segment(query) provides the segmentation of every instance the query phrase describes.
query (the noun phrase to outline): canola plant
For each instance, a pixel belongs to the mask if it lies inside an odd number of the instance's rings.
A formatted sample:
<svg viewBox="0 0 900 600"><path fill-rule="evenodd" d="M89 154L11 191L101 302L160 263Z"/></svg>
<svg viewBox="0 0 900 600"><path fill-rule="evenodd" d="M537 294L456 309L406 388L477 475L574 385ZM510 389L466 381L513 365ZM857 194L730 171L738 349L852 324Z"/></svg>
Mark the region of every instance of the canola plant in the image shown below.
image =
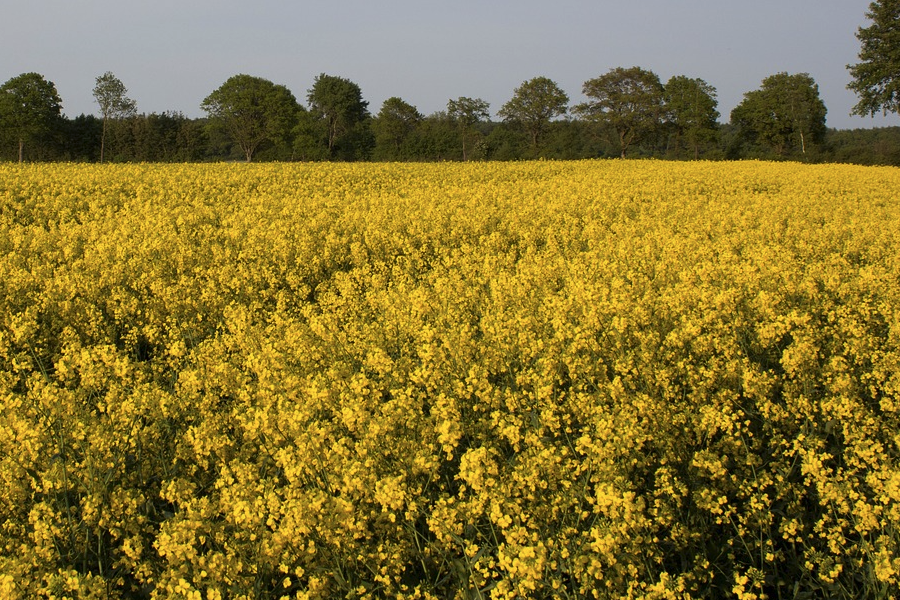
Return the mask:
<svg viewBox="0 0 900 600"><path fill-rule="evenodd" d="M0 165L0 598L165 599L500 598L893 598L900 588L900 169L827 165L590 161L444 164L124 165Z"/></svg>

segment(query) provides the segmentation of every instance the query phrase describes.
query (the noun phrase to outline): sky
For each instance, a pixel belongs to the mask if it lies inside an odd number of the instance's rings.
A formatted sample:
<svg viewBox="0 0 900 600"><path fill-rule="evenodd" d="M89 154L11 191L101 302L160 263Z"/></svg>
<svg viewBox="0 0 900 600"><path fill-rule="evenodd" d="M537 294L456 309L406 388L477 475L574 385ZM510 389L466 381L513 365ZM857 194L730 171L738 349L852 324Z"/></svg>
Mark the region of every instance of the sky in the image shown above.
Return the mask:
<svg viewBox="0 0 900 600"><path fill-rule="evenodd" d="M487 100L494 116L522 82L537 76L551 77L569 96L573 104L584 101L582 83L618 67L638 66L655 72L663 82L676 75L701 78L717 89L721 122L728 122L731 110L767 76L781 72L811 74L828 109L827 126L839 129L900 125L900 116L850 117L857 96L845 88L850 80L846 65L858 62L857 28L865 25L869 0L615 0L453 0L316 0L312 1L156 0L152 3L124 0L29 0L4 6L0 29L0 83L25 72L38 72L57 86L65 115L99 114L92 93L96 77L110 70L125 84L140 113L176 111L191 117L204 116L200 102L232 75L241 73L262 77L289 88L303 105L317 74L342 76L358 84L374 115L388 97L399 96L426 114L446 109L448 99L464 96Z"/></svg>

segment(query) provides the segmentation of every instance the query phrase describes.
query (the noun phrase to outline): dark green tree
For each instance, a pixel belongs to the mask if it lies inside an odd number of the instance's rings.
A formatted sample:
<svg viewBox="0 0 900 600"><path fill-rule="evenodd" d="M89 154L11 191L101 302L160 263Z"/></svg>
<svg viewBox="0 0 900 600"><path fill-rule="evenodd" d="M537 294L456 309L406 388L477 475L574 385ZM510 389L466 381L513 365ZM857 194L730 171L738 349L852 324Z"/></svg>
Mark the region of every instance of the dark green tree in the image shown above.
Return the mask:
<svg viewBox="0 0 900 600"><path fill-rule="evenodd" d="M104 162L105 150L105 143L109 124L111 120L117 120L134 116L136 112L136 102L127 96L127 88L111 71L96 77L93 95L99 106L103 125L101 135L100 163Z"/></svg>
<svg viewBox="0 0 900 600"><path fill-rule="evenodd" d="M834 162L851 163L870 165L883 165L900 166L900 126L834 130L828 130L825 146L828 150L828 160Z"/></svg>
<svg viewBox="0 0 900 600"><path fill-rule="evenodd" d="M313 86L308 91L307 97L312 115L323 122L327 140L327 152L329 159L334 157L336 148L342 137L348 136L369 118L368 102L363 99L360 87L348 79L322 73L315 78Z"/></svg>
<svg viewBox="0 0 900 600"><path fill-rule="evenodd" d="M327 144L326 125L322 118L301 107L294 131L293 153L294 158L304 161L321 161L329 158Z"/></svg>
<svg viewBox="0 0 900 600"><path fill-rule="evenodd" d="M513 98L503 105L498 114L507 121L517 124L526 132L530 139L532 154L537 153L543 137L553 119L566 114L568 110L569 97L555 82L546 77L536 77L524 82L514 90Z"/></svg>
<svg viewBox="0 0 900 600"><path fill-rule="evenodd" d="M39 143L61 125L62 102L54 84L36 72L22 74L7 81L0 88L0 125L8 137L16 141L18 148L18 161L23 162L25 143Z"/></svg>
<svg viewBox="0 0 900 600"><path fill-rule="evenodd" d="M447 115L457 124L462 140L462 157L465 162L469 157L467 141L473 137L473 126L477 123L490 117L489 107L489 103L479 98L459 97L457 100L448 100Z"/></svg>
<svg viewBox="0 0 900 600"><path fill-rule="evenodd" d="M680 140L692 150L694 158L698 160L701 146L717 141L718 131L717 90L702 79L683 76L674 76L665 84L665 101L666 113Z"/></svg>
<svg viewBox="0 0 900 600"><path fill-rule="evenodd" d="M414 131L423 118L416 108L410 104L397 97L392 97L385 100L378 114L373 121L372 126L374 131L377 155L381 158L394 159L403 158L403 147L404 143Z"/></svg>
<svg viewBox="0 0 900 600"><path fill-rule="evenodd" d="M854 65L847 65L853 81L847 86L857 94L859 101L850 112L862 116L874 116L876 112L891 112L896 113L900 112L900 0L877 0L870 3L866 16L872 23L867 27L860 27L856 35L862 45L859 54L860 62Z"/></svg>
<svg viewBox="0 0 900 600"><path fill-rule="evenodd" d="M410 156L418 160L448 160L458 158L459 154L459 141L457 124L453 121L445 111L438 111L423 118L409 137L406 144L409 149Z"/></svg>
<svg viewBox="0 0 900 600"><path fill-rule="evenodd" d="M80 162L94 162L100 159L98 151L102 132L102 121L96 116L82 114L72 119L62 119L61 158L67 161Z"/></svg>
<svg viewBox="0 0 900 600"><path fill-rule="evenodd" d="M664 88L657 75L651 71L638 67L624 68L618 67L599 77L586 81L583 85L583 92L590 100L575 107L574 111L583 118L598 123L603 127L614 132L621 157L625 158L629 149L660 131L665 115L665 105Z"/></svg>
<svg viewBox="0 0 900 600"><path fill-rule="evenodd" d="M201 108L208 113L211 126L223 128L240 148L247 162L251 161L260 144L267 141L278 144L287 144L294 126L298 110L298 104L293 94L284 86L275 84L263 78L240 74L230 78L202 102Z"/></svg>
<svg viewBox="0 0 900 600"><path fill-rule="evenodd" d="M759 89L746 93L741 103L732 110L730 122L738 128L740 139L757 143L769 149L778 156L784 156L797 149L804 155L812 144L821 144L827 131L825 122L827 110L819 96L818 87L813 78L806 72L792 75L782 72L764 79Z"/></svg>
<svg viewBox="0 0 900 600"><path fill-rule="evenodd" d="M486 134L483 140L485 150L489 159L502 161L536 157L537 153L532 150L530 139L526 132L522 129L521 124L510 121L505 121L498 123L491 123L482 132ZM545 156L545 142L541 142L540 156Z"/></svg>
<svg viewBox="0 0 900 600"><path fill-rule="evenodd" d="M155 113L135 115L123 122L127 127L127 134L125 138L127 151L122 153L126 160L148 162L182 162L197 156L196 148L190 147L198 142L197 138L191 139L191 135L198 136L196 125L192 127L190 120L178 112Z"/></svg>

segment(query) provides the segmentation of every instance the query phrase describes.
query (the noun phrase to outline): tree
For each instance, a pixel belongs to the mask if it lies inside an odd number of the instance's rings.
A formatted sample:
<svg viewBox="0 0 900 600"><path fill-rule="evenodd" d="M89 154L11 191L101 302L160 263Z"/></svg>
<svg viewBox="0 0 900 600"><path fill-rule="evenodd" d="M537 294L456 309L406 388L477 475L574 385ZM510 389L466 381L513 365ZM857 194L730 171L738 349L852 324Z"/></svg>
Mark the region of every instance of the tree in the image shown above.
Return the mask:
<svg viewBox="0 0 900 600"><path fill-rule="evenodd" d="M100 141L102 129L102 123L98 116L81 114L73 119L62 119L62 131L61 156L65 161L92 162L99 160L98 150L100 146Z"/></svg>
<svg viewBox="0 0 900 600"><path fill-rule="evenodd" d="M665 103L666 111L679 136L693 151L694 158L698 160L700 145L716 140L718 132L718 118L716 89L701 79L694 79L683 76L674 76L665 84Z"/></svg>
<svg viewBox="0 0 900 600"><path fill-rule="evenodd" d="M489 110L489 103L479 98L475 99L464 97L459 97L458 99L448 101L448 106L447 113L452 120L457 123L462 139L463 161L468 160L467 145L467 140L471 135L472 126L482 120L488 119L490 115Z"/></svg>
<svg viewBox="0 0 900 600"><path fill-rule="evenodd" d="M621 157L625 158L630 147L634 146L659 130L662 124L665 112L664 99L664 89L657 75L651 71L639 67L625 68L618 67L599 77L586 81L583 85L583 93L592 100L575 106L575 112L585 118L612 129L616 134Z"/></svg>
<svg viewBox="0 0 900 600"><path fill-rule="evenodd" d="M232 139L241 149L247 162L251 162L254 154L263 142L286 143L294 125L298 108L298 104L293 94L284 86L275 84L263 78L242 74L231 77L201 103L201 108L208 113L213 127L223 127Z"/></svg>
<svg viewBox="0 0 900 600"><path fill-rule="evenodd" d="M112 72L107 72L96 78L93 96L99 105L102 121L100 163L104 161L105 140L108 128L109 119L119 119L131 117L136 114L136 105L135 101L127 97L127 90L123 83Z"/></svg>
<svg viewBox="0 0 900 600"><path fill-rule="evenodd" d="M506 120L519 124L526 131L530 138L532 152L536 154L544 133L552 120L567 113L568 109L569 97L555 82L546 77L536 77L523 83L515 89L513 98L503 105L498 114Z"/></svg>
<svg viewBox="0 0 900 600"><path fill-rule="evenodd" d="M900 0L876 0L870 4L866 16L872 23L867 27L860 27L856 35L861 44L858 64L847 66L853 79L848 87L858 95L859 100L850 113L862 116L874 116L877 111L900 113Z"/></svg>
<svg viewBox="0 0 900 600"><path fill-rule="evenodd" d="M167 111L168 112L134 115L123 122L127 127L118 128L126 134L119 152L128 160L146 162L175 162L188 160L197 156L197 147L200 128L179 112Z"/></svg>
<svg viewBox="0 0 900 600"><path fill-rule="evenodd" d="M438 111L423 118L409 137L406 143L412 156L420 160L449 160L456 156L458 145L458 126L445 111Z"/></svg>
<svg viewBox="0 0 900 600"><path fill-rule="evenodd" d="M303 161L317 161L330 159L325 141L327 137L324 122L320 117L301 107L293 133L294 138L293 145L293 157Z"/></svg>
<svg viewBox="0 0 900 600"><path fill-rule="evenodd" d="M827 110L819 96L818 87L813 78L807 73L790 75L782 72L764 79L760 89L746 93L743 100L731 113L731 122L738 128L741 139L757 142L769 148L778 156L783 156L798 147L804 155L811 143L816 144L823 142L826 131L825 121Z"/></svg>
<svg viewBox="0 0 900 600"><path fill-rule="evenodd" d="M328 157L333 159L336 147L342 137L350 133L369 117L368 108L368 102L363 100L361 90L358 85L347 79L322 73L315 78L313 86L308 92L307 98L310 105L311 112L325 122L327 139Z"/></svg>
<svg viewBox="0 0 900 600"><path fill-rule="evenodd" d="M376 143L376 147L380 149L382 155L391 158L401 158L403 142L411 135L423 118L416 108L410 104L397 97L391 97L384 102L373 123Z"/></svg>
<svg viewBox="0 0 900 600"><path fill-rule="evenodd" d="M58 126L61 120L62 103L54 84L37 73L32 72L19 75L9 80L0 87L0 121L4 129L18 142L18 162L23 162L25 143L38 141Z"/></svg>

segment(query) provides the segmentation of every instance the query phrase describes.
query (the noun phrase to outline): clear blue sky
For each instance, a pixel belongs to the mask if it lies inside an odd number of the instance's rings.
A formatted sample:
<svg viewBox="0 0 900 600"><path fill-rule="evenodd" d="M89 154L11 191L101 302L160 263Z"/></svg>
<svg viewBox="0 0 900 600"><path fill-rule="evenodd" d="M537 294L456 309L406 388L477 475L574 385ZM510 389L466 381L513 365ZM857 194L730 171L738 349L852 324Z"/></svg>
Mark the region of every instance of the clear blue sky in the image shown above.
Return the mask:
<svg viewBox="0 0 900 600"><path fill-rule="evenodd" d="M845 65L856 62L859 45L854 33L864 23L868 0L636 0L632 2L585 0L453 0L311 1L157 0L151 3L122 0L29 0L7 4L0 22L0 82L25 72L37 71L56 84L68 117L97 112L91 93L96 76L110 70L124 82L141 112L179 111L191 117L201 116L200 101L232 75L242 73L263 77L288 87L303 104L315 76L322 72L348 78L359 84L373 114L387 97L399 96L426 114L445 109L448 99L463 96L484 98L494 115L522 81L540 75L552 78L569 94L573 104L582 101L581 83L617 67L639 66L655 71L664 82L674 74L701 78L717 88L722 122L747 91L758 88L763 77L782 71L811 73L827 106L829 127L850 128L900 124L900 116L865 118L848 116L857 98L845 88L850 79Z"/></svg>

